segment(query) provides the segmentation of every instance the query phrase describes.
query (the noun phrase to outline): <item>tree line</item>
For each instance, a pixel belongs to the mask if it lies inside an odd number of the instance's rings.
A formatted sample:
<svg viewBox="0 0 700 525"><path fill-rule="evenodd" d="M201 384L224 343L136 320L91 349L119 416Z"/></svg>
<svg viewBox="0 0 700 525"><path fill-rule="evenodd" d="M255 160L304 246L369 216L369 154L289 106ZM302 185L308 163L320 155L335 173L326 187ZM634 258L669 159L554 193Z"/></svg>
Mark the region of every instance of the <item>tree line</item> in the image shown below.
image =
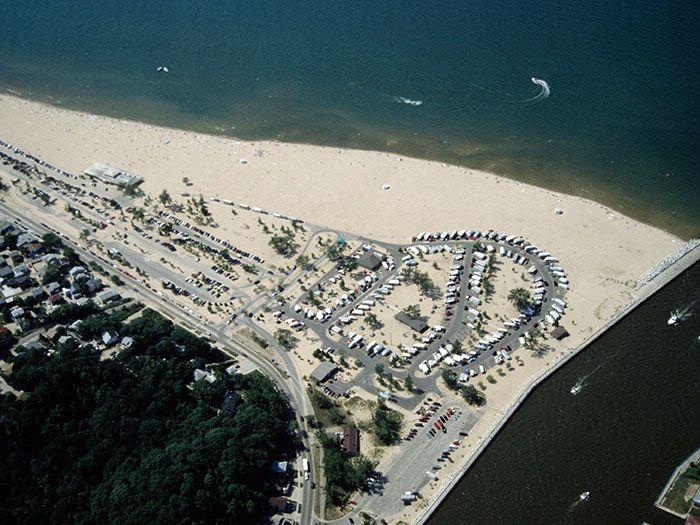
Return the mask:
<svg viewBox="0 0 700 525"><path fill-rule="evenodd" d="M22 350L14 360L13 373L6 380L25 393L20 400L8 395L0 397L0 452L4 462L0 474L0 514L7 523L252 523L260 521L267 513L273 483L271 461L291 458L299 444L293 414L286 400L266 377L256 372L243 376L218 373L213 385L203 380L192 385L194 369L225 357L207 343L148 309L138 318L117 328L120 334L133 336L134 344L110 360L100 360L100 354L89 345L65 344L50 356L43 350ZM108 319L92 315L87 325ZM70 319L76 312L63 312Z"/></svg>

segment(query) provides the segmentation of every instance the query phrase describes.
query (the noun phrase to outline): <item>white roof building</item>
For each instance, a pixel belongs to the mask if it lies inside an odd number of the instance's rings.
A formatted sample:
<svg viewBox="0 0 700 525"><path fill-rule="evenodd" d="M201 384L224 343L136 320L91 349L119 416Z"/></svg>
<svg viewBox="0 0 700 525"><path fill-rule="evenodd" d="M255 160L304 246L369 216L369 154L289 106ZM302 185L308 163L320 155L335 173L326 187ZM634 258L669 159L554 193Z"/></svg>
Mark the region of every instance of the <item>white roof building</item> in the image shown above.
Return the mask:
<svg viewBox="0 0 700 525"><path fill-rule="evenodd" d="M95 163L84 171L85 174L99 179L107 183L119 185L130 185L137 184L143 181L143 178L125 171L118 170L106 165L99 163Z"/></svg>

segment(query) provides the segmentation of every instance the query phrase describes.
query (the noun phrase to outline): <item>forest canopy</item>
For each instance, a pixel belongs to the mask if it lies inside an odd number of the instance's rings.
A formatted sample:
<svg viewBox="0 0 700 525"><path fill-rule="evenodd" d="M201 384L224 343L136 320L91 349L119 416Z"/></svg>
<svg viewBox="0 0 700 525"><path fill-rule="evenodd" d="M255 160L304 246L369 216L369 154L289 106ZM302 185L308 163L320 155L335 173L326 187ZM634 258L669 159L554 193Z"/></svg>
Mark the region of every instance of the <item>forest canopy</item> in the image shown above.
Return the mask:
<svg viewBox="0 0 700 525"><path fill-rule="evenodd" d="M66 343L50 357L44 350L25 350L16 358L12 374L5 377L14 387L27 393L20 400L10 395L0 397L0 452L4 461L0 474L0 513L5 523L255 523L268 513L268 500L272 490L271 461L291 457L298 442L293 431L295 421L289 405L268 379L256 372L246 376L217 373L218 380L211 384L203 380L192 385L194 368L225 358L218 350L153 311L145 310L142 316L119 328L120 335L134 337L134 344L115 358L101 361L95 349Z"/></svg>

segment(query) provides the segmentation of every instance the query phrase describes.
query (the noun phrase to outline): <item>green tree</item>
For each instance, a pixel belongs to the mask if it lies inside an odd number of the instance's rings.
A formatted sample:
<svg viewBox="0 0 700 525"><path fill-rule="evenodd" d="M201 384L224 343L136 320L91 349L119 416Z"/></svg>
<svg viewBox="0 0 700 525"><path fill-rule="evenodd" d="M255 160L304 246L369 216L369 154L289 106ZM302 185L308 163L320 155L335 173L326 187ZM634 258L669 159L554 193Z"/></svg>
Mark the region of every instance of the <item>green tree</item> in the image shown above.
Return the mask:
<svg viewBox="0 0 700 525"><path fill-rule="evenodd" d="M132 215L134 219L139 221L143 221L145 217L145 212L142 208L136 207L132 209Z"/></svg>
<svg viewBox="0 0 700 525"><path fill-rule="evenodd" d="M411 376L409 375L408 374L404 380L404 387L407 391L412 392L413 392L414 387L414 383Z"/></svg>
<svg viewBox="0 0 700 525"><path fill-rule="evenodd" d="M118 186L124 195L134 197L138 197L143 196L144 192L139 188L140 182L129 184L119 184Z"/></svg>
<svg viewBox="0 0 700 525"><path fill-rule="evenodd" d="M352 257L340 257L337 262L337 268L343 270L353 272L358 266L358 260Z"/></svg>
<svg viewBox="0 0 700 525"><path fill-rule="evenodd" d="M159 194L158 199L161 203L165 206L169 205L172 201L171 197L169 193L166 189L163 189L161 193Z"/></svg>
<svg viewBox="0 0 700 525"><path fill-rule="evenodd" d="M484 394L473 385L465 385L459 390L464 399L471 405L478 406L482 406L486 401Z"/></svg>
<svg viewBox="0 0 700 525"><path fill-rule="evenodd" d="M376 314L369 312L365 317L365 321L372 329L376 330L382 327L382 324L377 317Z"/></svg>
<svg viewBox="0 0 700 525"><path fill-rule="evenodd" d="M301 255L296 258L296 262L297 266L303 270L307 270L311 267L310 262L310 258L306 255Z"/></svg>
<svg viewBox="0 0 700 525"><path fill-rule="evenodd" d="M421 317L420 307L416 304L413 304L408 306L403 309L403 312L412 319L417 319Z"/></svg>
<svg viewBox="0 0 700 525"><path fill-rule="evenodd" d="M455 390L459 388L458 379L458 375L453 371L448 368L443 369L441 377L442 377L446 384L451 390Z"/></svg>
<svg viewBox="0 0 700 525"><path fill-rule="evenodd" d="M51 232L46 232L42 237L42 241L47 251L52 251L61 247L62 246L62 242L59 236Z"/></svg>
<svg viewBox="0 0 700 525"><path fill-rule="evenodd" d="M277 253L283 256L288 257L293 256L299 246L293 241L293 239L286 235L281 235L275 234L270 238L269 244Z"/></svg>
<svg viewBox="0 0 700 525"><path fill-rule="evenodd" d="M279 329L275 331L274 336L275 341L281 346L286 349L291 349L294 345L295 339L291 331L286 329Z"/></svg>
<svg viewBox="0 0 700 525"><path fill-rule="evenodd" d="M46 285L47 284L52 282L57 281L61 278L62 272L56 266L52 265L47 265L44 270L44 273L42 279L42 284Z"/></svg>
<svg viewBox="0 0 700 525"><path fill-rule="evenodd" d="M531 296L529 291L523 288L517 288L510 290L508 296L508 300L519 310L523 310L530 304L531 300Z"/></svg>
<svg viewBox="0 0 700 525"><path fill-rule="evenodd" d="M383 445L392 445L397 441L402 424L402 418L401 414L388 408L385 403L380 402L373 413L372 424L373 431L378 442Z"/></svg>
<svg viewBox="0 0 700 525"><path fill-rule="evenodd" d="M0 332L0 357L5 358L7 351L11 349L17 342L17 338L9 330L7 331Z"/></svg>
<svg viewBox="0 0 700 525"><path fill-rule="evenodd" d="M417 285L421 293L425 296L433 298L438 296L440 292L439 288L434 283L426 272L413 269L410 269L407 275L408 281Z"/></svg>
<svg viewBox="0 0 700 525"><path fill-rule="evenodd" d="M134 336L134 345L112 360L101 360L94 348L64 345L48 359L44 350L25 350L16 358L10 380L13 387L28 392L26 399L17 400L12 396L0 396L0 413L13 424L2 426L3 467L0 471L0 485L5 491L0 508L11 522L38 523L83 521L93 523L257 523L266 518L274 479L269 467L272 459L291 458L300 443L293 433L293 414L285 398L264 375L254 372L245 376L221 374L212 385L203 380L192 385L194 369L226 358L203 341L147 309L140 318L119 327L120 333Z"/></svg>

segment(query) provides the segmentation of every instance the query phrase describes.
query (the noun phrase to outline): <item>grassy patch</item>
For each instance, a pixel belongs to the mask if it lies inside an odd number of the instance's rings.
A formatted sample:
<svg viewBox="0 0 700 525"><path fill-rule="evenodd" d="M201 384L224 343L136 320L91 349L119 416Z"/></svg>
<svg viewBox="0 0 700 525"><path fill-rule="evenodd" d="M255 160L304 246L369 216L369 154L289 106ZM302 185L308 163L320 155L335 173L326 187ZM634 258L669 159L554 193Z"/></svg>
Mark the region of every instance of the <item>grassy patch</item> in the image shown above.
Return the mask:
<svg viewBox="0 0 700 525"><path fill-rule="evenodd" d="M326 396L317 390L310 388L308 392L314 411L317 422L323 427L340 426L350 424L348 415L341 405L332 399Z"/></svg>

